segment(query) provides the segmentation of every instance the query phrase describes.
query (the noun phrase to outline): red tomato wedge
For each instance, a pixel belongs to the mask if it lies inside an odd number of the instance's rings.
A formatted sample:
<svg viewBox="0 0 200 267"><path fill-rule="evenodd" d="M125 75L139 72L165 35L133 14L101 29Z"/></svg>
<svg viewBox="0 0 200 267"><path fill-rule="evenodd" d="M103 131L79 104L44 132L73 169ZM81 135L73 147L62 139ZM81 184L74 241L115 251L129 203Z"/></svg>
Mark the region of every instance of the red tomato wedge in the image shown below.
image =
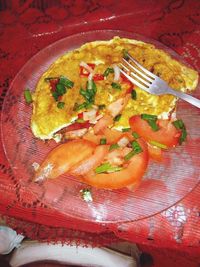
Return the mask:
<svg viewBox="0 0 200 267"><path fill-rule="evenodd" d="M76 164L91 156L96 147L94 143L84 140L79 139L81 140L74 140L58 146L51 151L44 160L37 171L36 171L34 179L36 181L41 181L45 179L52 179L57 177L65 173Z"/></svg>
<svg viewBox="0 0 200 267"><path fill-rule="evenodd" d="M94 169L99 165L100 165L103 160L108 153L109 151L109 145L101 145L97 146L92 155L86 159L72 167L73 168L69 170L69 174L70 173L74 175L83 175Z"/></svg>
<svg viewBox="0 0 200 267"><path fill-rule="evenodd" d="M151 145L149 143L148 146L149 157L154 160L160 162L163 160L162 149Z"/></svg>
<svg viewBox="0 0 200 267"><path fill-rule="evenodd" d="M142 119L141 116L137 115L136 116L132 116L129 121L131 129L142 137L148 142L149 141L155 141L165 145L168 147L172 147L178 145L180 136L180 131L177 130L174 126L171 121L158 119L157 122L160 128L158 131L153 131L148 122Z"/></svg>
<svg viewBox="0 0 200 267"><path fill-rule="evenodd" d="M98 188L111 189L118 189L134 184L138 184L141 180L147 168L148 162L148 152L147 147L145 142L141 140L138 140L143 149L144 150L140 153L135 155L127 162L127 166L126 166L120 171L115 172L111 173L103 173L97 174L93 171L91 171L82 177L82 181L88 184Z"/></svg>

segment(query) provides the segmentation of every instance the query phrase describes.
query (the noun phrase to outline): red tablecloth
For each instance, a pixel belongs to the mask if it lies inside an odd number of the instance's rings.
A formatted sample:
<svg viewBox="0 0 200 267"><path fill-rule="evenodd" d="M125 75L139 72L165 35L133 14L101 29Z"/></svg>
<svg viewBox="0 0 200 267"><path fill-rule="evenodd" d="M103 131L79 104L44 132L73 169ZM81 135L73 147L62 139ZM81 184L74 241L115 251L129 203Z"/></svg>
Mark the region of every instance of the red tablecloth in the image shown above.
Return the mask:
<svg viewBox="0 0 200 267"><path fill-rule="evenodd" d="M0 1L0 56L1 64L0 87L0 104L1 108L7 90L13 78L25 63L29 59L41 49L57 40L75 33L96 29L119 29L141 34L156 39L180 53L198 72L200 65L200 51L199 47L200 37L200 2L196 0L187 1L181 0L172 0L128 1L104 0L100 1L92 0L56 1L52 0L46 1L31 0L23 1ZM159 267L161 261L163 266L199 266L200 262L200 206L199 202L200 196L200 186L196 187L186 198L166 211L149 218L137 222L106 226L101 224L87 223L69 218L60 212L48 207L39 201L32 195L22 191L18 186L16 179L13 175L3 151L2 144L0 144L0 212L11 226L20 232L31 238L42 240L70 242L74 240L85 244L104 245L122 239L138 243L142 249L151 253L154 257L155 265Z"/></svg>

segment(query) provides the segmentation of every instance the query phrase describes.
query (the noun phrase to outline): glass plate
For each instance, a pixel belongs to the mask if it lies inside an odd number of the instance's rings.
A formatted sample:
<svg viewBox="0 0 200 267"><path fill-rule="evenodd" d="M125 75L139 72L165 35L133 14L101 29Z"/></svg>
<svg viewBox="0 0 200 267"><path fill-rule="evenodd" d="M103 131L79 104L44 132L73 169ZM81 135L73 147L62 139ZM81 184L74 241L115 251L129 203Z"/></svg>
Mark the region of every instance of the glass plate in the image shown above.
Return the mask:
<svg viewBox="0 0 200 267"><path fill-rule="evenodd" d="M93 202L85 202L81 197L80 190L88 186L71 177L64 175L56 179L47 181L40 185L32 182L34 171L32 165L34 161L40 163L48 152L50 150L58 144L53 141L46 143L33 137L30 127L30 120L32 107L25 104L23 93L25 88L29 88L33 92L39 78L56 59L68 51L79 47L84 43L96 40L108 40L116 36L131 38L151 43L164 50L180 61L183 61L176 53L158 42L136 34L114 30L101 30L99 31L86 32L70 36L58 41L42 50L31 59L28 62L20 71L15 78L8 92L3 105L2 122L2 138L6 156L20 185L26 190L34 193L36 197L49 206L71 217L80 218L84 220L103 222L118 222L133 221L142 219L160 212L168 208L186 196L198 184L200 177L200 166L199 149L197 145L197 141L199 134L199 110L184 102L180 101L178 105L178 118L182 118L186 125L189 134L188 141L184 145L165 153L165 161L161 164L150 162L148 169L140 187L134 192L130 191L126 188L118 190L103 190L92 188Z"/></svg>

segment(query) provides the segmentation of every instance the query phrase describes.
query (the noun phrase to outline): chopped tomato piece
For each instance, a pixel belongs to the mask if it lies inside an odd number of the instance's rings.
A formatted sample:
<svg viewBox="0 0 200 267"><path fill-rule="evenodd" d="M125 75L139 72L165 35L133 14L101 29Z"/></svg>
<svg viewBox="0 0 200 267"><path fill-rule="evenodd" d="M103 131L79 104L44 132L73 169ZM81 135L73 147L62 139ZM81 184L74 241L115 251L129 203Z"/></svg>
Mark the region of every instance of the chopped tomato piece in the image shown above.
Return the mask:
<svg viewBox="0 0 200 267"><path fill-rule="evenodd" d="M56 86L58 83L59 79L52 79L49 81L52 91L55 91L56 90Z"/></svg>
<svg viewBox="0 0 200 267"><path fill-rule="evenodd" d="M147 168L148 162L148 151L145 142L141 140L138 141L142 147L143 151L140 153L133 156L127 163L122 170L110 173L102 173L98 174L94 172L96 171L91 171L86 174L82 177L81 176L82 181L90 185L94 186L98 188L111 189L117 189L125 187L129 185L136 184L138 184L141 180Z"/></svg>
<svg viewBox="0 0 200 267"><path fill-rule="evenodd" d="M76 122L64 128L66 129L62 130L65 132L72 131L85 128L89 129L88 128L93 124L89 123L89 121L86 121L82 123Z"/></svg>
<svg viewBox="0 0 200 267"><path fill-rule="evenodd" d="M96 74L93 76L93 80L96 81L104 80L104 76L101 74Z"/></svg>
<svg viewBox="0 0 200 267"><path fill-rule="evenodd" d="M171 121L158 119L157 121L158 127L159 125L159 130L155 131L153 131L151 127L148 123L148 122L142 119L141 116L137 115L130 118L129 122L132 130L138 134L142 137L148 142L149 141L155 141L165 145L168 147L172 147L178 145L180 136L180 131L175 128Z"/></svg>
<svg viewBox="0 0 200 267"><path fill-rule="evenodd" d="M113 124L113 119L112 117L108 115L104 115L96 124L93 129L94 129L94 133L97 134L101 133L104 129L108 127L108 126Z"/></svg>
<svg viewBox="0 0 200 267"><path fill-rule="evenodd" d="M127 94L131 93L131 92L134 88L134 84L130 83L132 82L128 80L126 76L124 76L121 72L120 77L122 81L123 82L127 84L128 85L127 88L126 93L129 93Z"/></svg>
<svg viewBox="0 0 200 267"><path fill-rule="evenodd" d="M47 156L42 163L39 168L35 175L34 180L37 181L41 181L47 179L52 179L57 177L65 173L76 164L77 164L92 155L93 151L94 151L96 146L92 143L88 141L80 139L79 139L62 144L53 149Z"/></svg>
<svg viewBox="0 0 200 267"><path fill-rule="evenodd" d="M99 165L100 165L104 158L108 153L109 149L109 145L101 145L97 146L92 155L86 159L72 167L72 169L68 172L74 175L83 175L94 169Z"/></svg>
<svg viewBox="0 0 200 267"><path fill-rule="evenodd" d="M162 149L158 147L150 145L149 143L148 146L149 157L154 160L160 162L163 160L162 151Z"/></svg>

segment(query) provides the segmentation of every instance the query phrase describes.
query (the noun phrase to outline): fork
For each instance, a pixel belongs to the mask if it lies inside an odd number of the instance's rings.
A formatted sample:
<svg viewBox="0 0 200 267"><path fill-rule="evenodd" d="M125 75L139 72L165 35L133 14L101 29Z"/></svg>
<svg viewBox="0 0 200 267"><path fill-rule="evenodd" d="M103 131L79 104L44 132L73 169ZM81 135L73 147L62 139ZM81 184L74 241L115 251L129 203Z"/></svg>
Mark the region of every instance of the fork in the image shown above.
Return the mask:
<svg viewBox="0 0 200 267"><path fill-rule="evenodd" d="M163 80L145 68L134 59L130 54L126 53L127 58L131 61L129 61L124 58L123 59L123 63L120 63L120 68L119 66L120 71L127 79L140 88L151 94L160 95L166 94L170 94L182 99L187 102L199 108L200 108L200 100L192 96L182 92L174 90L168 86L168 84Z"/></svg>

